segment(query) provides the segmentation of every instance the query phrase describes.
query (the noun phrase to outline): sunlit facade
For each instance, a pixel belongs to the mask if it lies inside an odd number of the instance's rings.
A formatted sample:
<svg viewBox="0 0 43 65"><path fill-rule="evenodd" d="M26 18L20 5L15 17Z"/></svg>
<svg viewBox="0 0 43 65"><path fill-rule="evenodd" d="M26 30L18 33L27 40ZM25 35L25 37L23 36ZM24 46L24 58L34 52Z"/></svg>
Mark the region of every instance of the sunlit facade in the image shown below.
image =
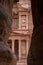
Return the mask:
<svg viewBox="0 0 43 65"><path fill-rule="evenodd" d="M32 18L31 5L31 1L29 0L20 0L15 2L14 0L14 2L12 10L12 31L9 37L8 42L10 46L10 49L11 47L13 54L14 52L17 58L17 64L22 65L22 63L25 65L26 65L27 60L26 62L28 52L30 45L31 40L31 36L33 28Z"/></svg>

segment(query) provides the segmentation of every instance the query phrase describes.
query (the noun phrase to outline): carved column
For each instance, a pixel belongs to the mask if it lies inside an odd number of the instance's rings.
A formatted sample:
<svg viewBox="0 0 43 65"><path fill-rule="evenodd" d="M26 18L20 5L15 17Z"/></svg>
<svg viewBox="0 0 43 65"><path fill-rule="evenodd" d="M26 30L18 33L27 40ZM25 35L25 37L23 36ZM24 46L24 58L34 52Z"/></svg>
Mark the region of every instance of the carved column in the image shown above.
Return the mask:
<svg viewBox="0 0 43 65"><path fill-rule="evenodd" d="M26 41L27 45L26 48L27 46L27 53L28 55L29 44L29 40Z"/></svg>
<svg viewBox="0 0 43 65"><path fill-rule="evenodd" d="M21 40L19 40L19 62L21 58Z"/></svg>

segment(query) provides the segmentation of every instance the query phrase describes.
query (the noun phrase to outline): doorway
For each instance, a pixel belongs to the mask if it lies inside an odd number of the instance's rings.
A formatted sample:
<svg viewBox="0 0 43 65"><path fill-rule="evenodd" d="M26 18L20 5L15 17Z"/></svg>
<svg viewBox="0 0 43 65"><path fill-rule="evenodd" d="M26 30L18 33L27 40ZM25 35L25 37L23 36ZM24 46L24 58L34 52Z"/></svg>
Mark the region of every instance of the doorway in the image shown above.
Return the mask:
<svg viewBox="0 0 43 65"><path fill-rule="evenodd" d="M17 58L18 61L19 59L19 40L16 39L14 45L15 54Z"/></svg>

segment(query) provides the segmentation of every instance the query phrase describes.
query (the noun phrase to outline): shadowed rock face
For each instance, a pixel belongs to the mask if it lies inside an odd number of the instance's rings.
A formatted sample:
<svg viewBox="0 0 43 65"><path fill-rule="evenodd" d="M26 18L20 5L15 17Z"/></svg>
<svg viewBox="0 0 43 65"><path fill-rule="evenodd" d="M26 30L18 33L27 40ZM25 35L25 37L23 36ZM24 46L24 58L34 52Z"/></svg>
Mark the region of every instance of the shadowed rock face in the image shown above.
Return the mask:
<svg viewBox="0 0 43 65"><path fill-rule="evenodd" d="M16 56L12 52L8 44L7 44L7 40L11 31L11 18L12 16L11 16L11 9L9 7L11 7L10 5L11 5L10 2L12 2L12 0L0 0L0 65L16 65L16 61L18 61L16 60ZM4 4L6 2L6 4ZM6 1L4 2L4 1ZM9 3L9 4L8 4Z"/></svg>
<svg viewBox="0 0 43 65"><path fill-rule="evenodd" d="M16 57L17 56L14 56L10 48L9 49L9 45L7 43L3 43L1 40L0 45L0 65L16 65L16 60L17 62Z"/></svg>
<svg viewBox="0 0 43 65"><path fill-rule="evenodd" d="M32 37L30 49L28 53L27 61L27 65L43 65L43 0L31 0L32 4L32 8L33 20L34 27Z"/></svg>
<svg viewBox="0 0 43 65"><path fill-rule="evenodd" d="M0 33L1 31L1 27L3 30L3 34L2 32L3 36L0 35L2 37L4 38L2 39L8 39L9 35L11 31L11 26L12 22L11 24L12 21L11 10L7 4L7 2L5 6L3 0L1 0L2 2L0 4ZM11 7L11 6L10 5L10 7ZM4 26L4 27L3 28L3 26Z"/></svg>

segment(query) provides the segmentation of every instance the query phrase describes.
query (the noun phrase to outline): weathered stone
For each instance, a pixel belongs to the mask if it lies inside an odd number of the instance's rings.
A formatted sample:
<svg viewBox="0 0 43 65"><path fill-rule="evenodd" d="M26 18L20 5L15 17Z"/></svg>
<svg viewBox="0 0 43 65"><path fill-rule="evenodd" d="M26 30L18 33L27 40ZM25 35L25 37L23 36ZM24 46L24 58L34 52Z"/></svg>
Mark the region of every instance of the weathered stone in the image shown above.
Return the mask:
<svg viewBox="0 0 43 65"><path fill-rule="evenodd" d="M1 40L0 45L0 65L16 65L17 59L16 61L16 56L14 55L9 47L10 46L6 43L3 43Z"/></svg>
<svg viewBox="0 0 43 65"><path fill-rule="evenodd" d="M28 53L27 64L28 65L43 65L43 0L31 0L32 4L32 8L33 18L34 28L32 37L30 49Z"/></svg>
<svg viewBox="0 0 43 65"><path fill-rule="evenodd" d="M11 12L12 8L11 10L12 5L11 7L12 1L13 0L0 0L0 65L16 65L16 60L17 62L16 57L12 52L8 44L7 45L7 40L11 31L11 23L12 19Z"/></svg>

